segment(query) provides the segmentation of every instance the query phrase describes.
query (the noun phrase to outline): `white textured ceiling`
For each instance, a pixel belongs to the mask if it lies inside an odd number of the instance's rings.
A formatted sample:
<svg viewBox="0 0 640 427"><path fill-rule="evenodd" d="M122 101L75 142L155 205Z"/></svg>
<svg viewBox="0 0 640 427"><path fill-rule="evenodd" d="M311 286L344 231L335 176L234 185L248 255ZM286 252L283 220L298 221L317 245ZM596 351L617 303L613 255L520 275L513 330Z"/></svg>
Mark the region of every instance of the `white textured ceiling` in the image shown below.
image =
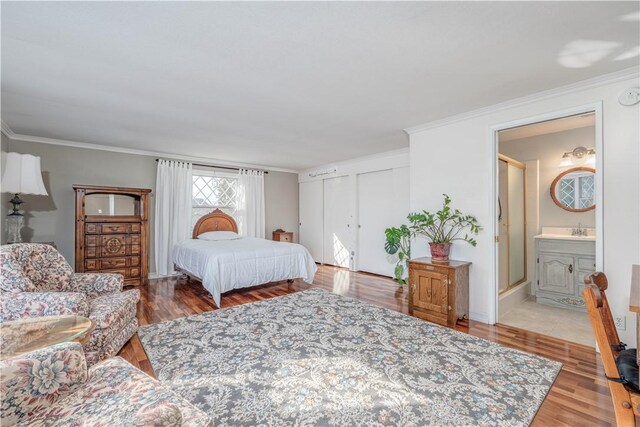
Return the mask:
<svg viewBox="0 0 640 427"><path fill-rule="evenodd" d="M10 2L2 1L2 118L16 134L20 134L297 169L408 146L403 128L637 65L639 31L638 2L386 2Z"/></svg>

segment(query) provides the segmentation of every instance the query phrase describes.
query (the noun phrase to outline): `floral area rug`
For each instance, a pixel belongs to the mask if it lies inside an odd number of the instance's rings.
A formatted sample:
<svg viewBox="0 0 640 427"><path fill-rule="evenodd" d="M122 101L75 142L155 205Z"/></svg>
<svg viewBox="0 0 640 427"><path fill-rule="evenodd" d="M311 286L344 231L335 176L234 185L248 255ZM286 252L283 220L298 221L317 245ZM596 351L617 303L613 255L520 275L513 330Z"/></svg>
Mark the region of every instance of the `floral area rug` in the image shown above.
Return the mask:
<svg viewBox="0 0 640 427"><path fill-rule="evenodd" d="M284 296L139 328L139 334L158 379L211 416L216 426L362 426L485 425L516 426L529 425L549 390L561 367L560 363L509 348L393 311L317 289Z"/></svg>

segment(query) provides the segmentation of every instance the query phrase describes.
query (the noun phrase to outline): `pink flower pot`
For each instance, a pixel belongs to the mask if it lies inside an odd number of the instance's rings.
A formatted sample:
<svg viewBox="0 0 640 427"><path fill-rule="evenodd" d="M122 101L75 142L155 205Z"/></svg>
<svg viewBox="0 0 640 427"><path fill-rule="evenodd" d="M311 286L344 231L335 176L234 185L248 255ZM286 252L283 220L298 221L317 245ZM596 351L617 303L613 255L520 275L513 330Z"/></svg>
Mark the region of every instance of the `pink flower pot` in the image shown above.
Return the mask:
<svg viewBox="0 0 640 427"><path fill-rule="evenodd" d="M438 262L449 262L449 256L451 245L451 243L436 243L430 242L431 257L433 261Z"/></svg>

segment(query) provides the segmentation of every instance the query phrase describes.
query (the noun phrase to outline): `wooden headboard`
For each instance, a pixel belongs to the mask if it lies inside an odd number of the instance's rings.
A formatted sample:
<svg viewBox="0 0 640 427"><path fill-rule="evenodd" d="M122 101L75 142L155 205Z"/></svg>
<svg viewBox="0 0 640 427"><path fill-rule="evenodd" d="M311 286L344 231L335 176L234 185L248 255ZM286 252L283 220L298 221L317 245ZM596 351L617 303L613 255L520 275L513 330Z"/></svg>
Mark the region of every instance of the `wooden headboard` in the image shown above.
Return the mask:
<svg viewBox="0 0 640 427"><path fill-rule="evenodd" d="M234 219L230 216L226 214L219 209L215 209L214 211L200 218L194 227L192 237L194 240L201 234L210 231L229 231L238 232L238 228Z"/></svg>

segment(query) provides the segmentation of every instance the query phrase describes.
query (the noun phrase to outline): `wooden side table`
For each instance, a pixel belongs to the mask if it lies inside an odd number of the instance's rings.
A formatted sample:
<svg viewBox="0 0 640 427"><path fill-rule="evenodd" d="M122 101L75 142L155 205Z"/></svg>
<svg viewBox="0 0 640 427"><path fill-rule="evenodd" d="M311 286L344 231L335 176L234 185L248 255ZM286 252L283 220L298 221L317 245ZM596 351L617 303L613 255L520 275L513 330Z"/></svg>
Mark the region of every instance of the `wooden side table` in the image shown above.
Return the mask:
<svg viewBox="0 0 640 427"><path fill-rule="evenodd" d="M46 347L68 341L78 341L81 345L85 344L95 326L95 322L83 316L65 315L63 316L50 316L22 319L22 320L0 323L0 359L16 356Z"/></svg>
<svg viewBox="0 0 640 427"><path fill-rule="evenodd" d="M454 327L458 319L468 318L469 308L469 270L470 262L456 261L452 260L447 263L434 262L428 257L412 259L409 262L409 314L445 326Z"/></svg>
<svg viewBox="0 0 640 427"><path fill-rule="evenodd" d="M289 242L293 242L293 232L288 232L281 229L278 229L273 232L272 240L276 241Z"/></svg>

